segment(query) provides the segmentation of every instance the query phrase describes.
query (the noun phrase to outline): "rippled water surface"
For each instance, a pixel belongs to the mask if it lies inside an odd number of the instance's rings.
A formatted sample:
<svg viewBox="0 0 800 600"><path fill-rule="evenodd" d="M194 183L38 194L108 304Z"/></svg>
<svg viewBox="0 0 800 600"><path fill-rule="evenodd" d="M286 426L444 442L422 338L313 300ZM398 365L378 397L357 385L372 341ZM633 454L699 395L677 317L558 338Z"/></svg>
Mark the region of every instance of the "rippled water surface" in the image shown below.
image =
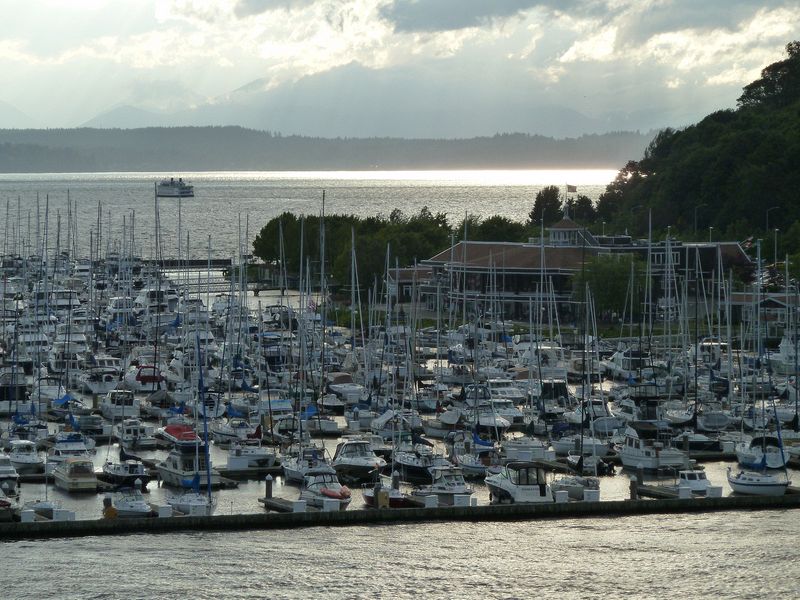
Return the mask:
<svg viewBox="0 0 800 600"><path fill-rule="evenodd" d="M800 527L796 511L769 511L490 523L446 523L223 533L188 533L0 543L4 598L287 598L678 598L797 598L800 590L800 572L795 549Z"/></svg>
<svg viewBox="0 0 800 600"><path fill-rule="evenodd" d="M207 173L0 174L0 199L8 203L8 219L4 205L0 210L0 232L5 232L7 221L10 239L35 240L37 199L43 220L47 197L50 204L50 246L55 247L59 211L62 222L61 246L66 245L67 194L78 206L78 235L81 251L88 252L90 228L97 230L97 206L101 204L103 239L122 239L124 215L128 228L135 210L135 237L144 257L152 256L154 232L154 183L166 176L183 176L195 186L195 198L181 200L181 244L184 249L186 232L190 232L190 253L196 257L206 257L209 235L214 257L227 258L236 254L240 223L243 237L249 220L249 242L268 220L286 211L316 215L322 210L322 192L326 192L326 214L387 215L397 207L408 214L416 213L425 205L434 213L446 213L451 222L458 222L467 213L485 217L497 214L525 222L537 191L548 185L576 185L580 192L595 200L616 174L610 170L534 170L530 171L412 171L390 172L227 172ZM177 255L178 199L159 199L159 208L164 256Z"/></svg>

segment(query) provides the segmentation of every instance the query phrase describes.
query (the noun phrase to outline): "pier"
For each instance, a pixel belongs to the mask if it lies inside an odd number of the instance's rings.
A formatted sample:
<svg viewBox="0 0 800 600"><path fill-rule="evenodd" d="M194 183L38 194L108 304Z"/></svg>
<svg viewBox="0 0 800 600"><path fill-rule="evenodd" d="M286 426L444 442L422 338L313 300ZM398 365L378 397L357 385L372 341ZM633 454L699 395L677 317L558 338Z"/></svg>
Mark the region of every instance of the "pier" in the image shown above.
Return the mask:
<svg viewBox="0 0 800 600"><path fill-rule="evenodd" d="M516 521L544 519L603 517L620 517L653 514L684 513L748 510L783 510L800 508L800 493L790 493L779 497L736 496L708 498L642 500L631 500L475 506L456 506L429 508L383 509L363 509L340 511L273 512L252 514L222 515L207 517L175 517L107 520L103 519L52 522L0 523L0 539L54 538L141 533L172 533L182 531L231 531L300 528L324 526L353 526L431 522L438 521Z"/></svg>

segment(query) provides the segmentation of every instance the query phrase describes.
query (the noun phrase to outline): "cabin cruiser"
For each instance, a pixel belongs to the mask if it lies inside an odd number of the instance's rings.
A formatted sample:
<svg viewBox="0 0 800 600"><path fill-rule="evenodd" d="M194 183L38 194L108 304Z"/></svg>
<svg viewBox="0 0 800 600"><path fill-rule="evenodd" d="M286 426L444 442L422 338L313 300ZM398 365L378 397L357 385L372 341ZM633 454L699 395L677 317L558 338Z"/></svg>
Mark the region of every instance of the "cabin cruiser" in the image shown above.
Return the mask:
<svg viewBox="0 0 800 600"><path fill-rule="evenodd" d="M650 427L645 423L637 423L635 429L632 425L626 428L624 442L619 450L619 455L624 468L635 469L640 466L647 470L658 470L664 468L684 468L688 463L688 456L681 451L670 447L658 438L657 434L658 430L654 427Z"/></svg>
<svg viewBox="0 0 800 600"><path fill-rule="evenodd" d="M68 492L90 492L95 493L97 490L97 478L92 460L87 458L71 457L57 465L53 471L55 486Z"/></svg>
<svg viewBox="0 0 800 600"><path fill-rule="evenodd" d="M15 496L18 492L19 474L12 463L10 458L7 454L0 452L0 487L8 496Z"/></svg>
<svg viewBox="0 0 800 600"><path fill-rule="evenodd" d="M597 477L578 475L564 475L553 480L550 485L553 492L562 491L566 491L569 498L573 500L584 500L586 496L586 490L597 491L599 495L600 483Z"/></svg>
<svg viewBox="0 0 800 600"><path fill-rule="evenodd" d="M235 441L230 444L228 451L228 458L226 468L230 470L259 469L258 468L272 467L278 460L278 455L276 451L269 447L261 445L260 442L254 444Z"/></svg>
<svg viewBox="0 0 800 600"><path fill-rule="evenodd" d="M152 478L149 473L149 471L140 460L129 458L123 459L124 451L120 451L120 462L107 461L102 468L103 479L115 485L124 485L131 486L140 480L140 486L145 486Z"/></svg>
<svg viewBox="0 0 800 600"><path fill-rule="evenodd" d="M141 489L134 487L124 487L116 491L111 497L112 501L112 506L116 509L118 518L149 517L153 515L153 511L149 504L144 500Z"/></svg>
<svg viewBox="0 0 800 600"><path fill-rule="evenodd" d="M219 472L214 469L211 464L207 464L206 449L202 442L195 444L181 444L174 446L167 457L155 465L164 484L181 488L191 488L196 475L201 476L203 481L210 477L210 487L218 487L222 484Z"/></svg>
<svg viewBox="0 0 800 600"><path fill-rule="evenodd" d="M36 443L29 440L10 440L9 460L18 473L25 474L42 472L44 465L44 460L39 454Z"/></svg>
<svg viewBox="0 0 800 600"><path fill-rule="evenodd" d="M510 503L544 503L553 502L554 497L550 486L547 482L547 475L545 469L535 462L512 461L505 465L498 474L486 476L485 482L490 492L490 500L491 504Z"/></svg>
<svg viewBox="0 0 800 600"><path fill-rule="evenodd" d="M151 449L156 447L157 441L153 434L153 428L144 425L140 419L136 418L123 419L124 420L116 426L116 435L121 446L126 449Z"/></svg>
<svg viewBox="0 0 800 600"><path fill-rule="evenodd" d="M133 392L129 390L116 389L108 392L101 402L99 407L102 414L106 419L116 421L132 417L139 417L140 413L140 400L134 396Z"/></svg>
<svg viewBox="0 0 800 600"><path fill-rule="evenodd" d="M303 483L305 476L310 470L327 464L324 455L324 451L314 447L303 447L296 455L287 457L282 461L282 465L284 476L287 482Z"/></svg>
<svg viewBox="0 0 800 600"><path fill-rule="evenodd" d="M56 466L70 458L90 458L95 445L95 442L80 432L61 431L56 434L53 445L48 451L47 458L47 469L54 470Z"/></svg>
<svg viewBox="0 0 800 600"><path fill-rule="evenodd" d="M345 438L346 439L338 444L331 463L341 480L347 483L356 483L373 479L387 464L385 460L379 457L373 452L369 441L360 437Z"/></svg>
<svg viewBox="0 0 800 600"><path fill-rule="evenodd" d="M421 486L411 493L415 496L422 497L434 495L438 497L438 501L439 505L445 505L449 506L454 504L454 496L459 495L471 495L474 490L465 483L462 468L450 465L440 464L431 468L432 484Z"/></svg>

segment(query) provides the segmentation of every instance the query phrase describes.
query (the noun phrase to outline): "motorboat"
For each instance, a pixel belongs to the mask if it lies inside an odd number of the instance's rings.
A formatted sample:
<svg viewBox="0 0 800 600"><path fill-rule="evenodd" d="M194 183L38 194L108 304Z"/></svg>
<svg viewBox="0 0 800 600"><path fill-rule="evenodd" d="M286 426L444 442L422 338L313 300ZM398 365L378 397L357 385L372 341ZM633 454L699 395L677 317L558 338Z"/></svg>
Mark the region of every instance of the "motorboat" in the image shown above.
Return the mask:
<svg viewBox="0 0 800 600"><path fill-rule="evenodd" d="M130 450L151 449L156 447L157 441L153 433L152 427L144 425L140 419L136 418L124 419L116 428L116 434L120 444L124 448Z"/></svg>
<svg viewBox="0 0 800 600"><path fill-rule="evenodd" d="M35 473L41 472L44 467L44 460L39 453L35 442L28 440L12 440L10 443L10 449L8 455L10 461L18 473L22 474Z"/></svg>
<svg viewBox="0 0 800 600"><path fill-rule="evenodd" d="M557 455L562 456L566 456L572 451L578 451L582 448L584 454L590 454L601 458L607 456L610 450L610 446L608 441L589 436L582 436L578 434L563 436L557 440L553 440L551 443Z"/></svg>
<svg viewBox="0 0 800 600"><path fill-rule="evenodd" d="M431 468L432 483L428 485L420 486L412 492L412 495L419 497L424 497L433 495L437 496L439 505L454 505L454 496L459 495L471 495L474 491L466 482L461 468L450 465L440 464Z"/></svg>
<svg viewBox="0 0 800 600"><path fill-rule="evenodd" d="M641 467L646 470L655 471L665 468L685 468L688 464L688 456L681 451L667 446L657 437L658 429L646 427L644 423L638 423L639 430L631 426L626 427L624 441L619 450L620 459L624 467L631 469Z"/></svg>
<svg viewBox="0 0 800 600"><path fill-rule="evenodd" d="M380 475L374 484L362 484L362 495L365 505L374 508L409 508L416 507L420 504L418 500L401 491L399 485L399 473L395 472L391 477L383 475Z"/></svg>
<svg viewBox="0 0 800 600"><path fill-rule="evenodd" d="M153 511L149 504L145 501L140 489L133 487L124 487L116 491L111 497L113 506L117 511L117 517L122 518L148 517L153 516Z"/></svg>
<svg viewBox="0 0 800 600"><path fill-rule="evenodd" d="M90 492L95 493L97 490L97 477L94 470L94 466L91 459L78 457L70 457L56 466L53 472L55 486L68 492Z"/></svg>
<svg viewBox="0 0 800 600"><path fill-rule="evenodd" d="M369 440L357 437L343 439L337 446L331 463L340 479L346 483L358 483L370 480L386 466L386 461L374 453Z"/></svg>
<svg viewBox="0 0 800 600"><path fill-rule="evenodd" d="M542 503L553 502L553 495L551 487L547 482L547 475L545 469L535 462L519 461L512 461L505 465L498 474L486 476L485 482L490 492L490 500L491 504L510 503Z"/></svg>
<svg viewBox="0 0 800 600"><path fill-rule="evenodd" d="M300 499L306 501L309 506L320 508L325 507L325 501L337 501L339 510L345 510L351 501L351 490L339 482L335 469L328 464L322 464L308 470L303 477L303 482L300 493Z"/></svg>
<svg viewBox="0 0 800 600"><path fill-rule="evenodd" d="M115 389L108 392L101 402L99 407L102 414L105 418L114 421L118 421L132 417L138 417L140 414L140 400L134 396L133 391L119 389Z"/></svg>
<svg viewBox="0 0 800 600"><path fill-rule="evenodd" d="M61 431L56 434L53 445L48 451L47 456L47 469L53 469L59 464L70 458L90 458L94 447L95 443L80 432Z"/></svg>
<svg viewBox="0 0 800 600"><path fill-rule="evenodd" d="M278 457L276 451L270 447L264 446L259 443L254 444L237 442L231 442L228 452L228 458L226 466L227 470L236 470L266 468L271 467L276 464Z"/></svg>
<svg viewBox="0 0 800 600"><path fill-rule="evenodd" d="M676 481L674 485L669 487L676 490L682 487L687 487L691 490L692 494L701 495L707 495L709 487L712 487L711 483L703 469L683 469L678 471Z"/></svg>
<svg viewBox="0 0 800 600"><path fill-rule="evenodd" d="M304 447L295 455L284 459L281 464L286 481L298 483L303 483L305 475L311 470L327 464L323 451L315 447Z"/></svg>
<svg viewBox="0 0 800 600"><path fill-rule="evenodd" d="M221 483L221 475L206 461L206 449L201 441L196 444L183 444L175 445L166 458L162 461L156 464L159 475L164 484L180 488L191 488L194 484L195 478L199 474L204 482L209 478L211 487L219 487Z"/></svg>
<svg viewBox="0 0 800 600"><path fill-rule="evenodd" d="M210 495L201 493L199 491L186 491L180 494L166 497L166 502L176 511L185 515L196 516L212 516L217 506L216 498Z"/></svg>
<svg viewBox="0 0 800 600"><path fill-rule="evenodd" d="M771 496L781 496L785 494L791 482L785 477L781 478L776 474L769 474L761 472L749 471L741 470L735 474L732 469L728 466L727 475L728 481L731 488L735 493L746 495Z"/></svg>
<svg viewBox="0 0 800 600"><path fill-rule="evenodd" d="M152 478L149 471L141 461L135 459L129 458L118 462L108 461L102 466L102 476L104 480L116 485L133 486L137 480L140 482L139 486L144 487Z"/></svg>
<svg viewBox="0 0 800 600"><path fill-rule="evenodd" d="M156 435L162 439L174 445L187 445L193 448L197 444L203 442L197 434L193 426L185 422L175 422L158 429Z"/></svg>
<svg viewBox="0 0 800 600"><path fill-rule="evenodd" d="M210 434L216 444L223 445L244 441L252 438L256 431L256 427L245 419L237 417L224 420L215 420L210 427Z"/></svg>
<svg viewBox="0 0 800 600"><path fill-rule="evenodd" d="M553 492L562 490L567 492L569 498L573 500L584 500L586 490L600 490L600 483L597 477L578 475L564 475L553 480L550 485Z"/></svg>
<svg viewBox="0 0 800 600"><path fill-rule="evenodd" d="M190 198L194 197L194 187L179 177L176 181L174 177L170 177L170 180L164 179L156 184L156 197L177 198Z"/></svg>
<svg viewBox="0 0 800 600"><path fill-rule="evenodd" d="M0 488L4 491L6 495L13 496L18 494L19 475L7 454L0 452Z"/></svg>

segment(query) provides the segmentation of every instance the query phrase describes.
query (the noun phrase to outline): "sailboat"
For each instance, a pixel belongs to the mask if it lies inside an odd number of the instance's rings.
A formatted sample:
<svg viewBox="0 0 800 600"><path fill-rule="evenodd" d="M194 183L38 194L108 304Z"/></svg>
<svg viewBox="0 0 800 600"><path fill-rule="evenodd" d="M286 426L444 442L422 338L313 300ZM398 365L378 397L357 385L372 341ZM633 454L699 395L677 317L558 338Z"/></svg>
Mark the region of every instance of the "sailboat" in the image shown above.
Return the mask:
<svg viewBox="0 0 800 600"><path fill-rule="evenodd" d="M216 500L211 491L212 486L211 465L208 442L208 417L203 413L204 434L203 439L203 448L205 455L205 463L207 490L206 494L200 493L200 474L198 469L191 481L191 489L184 492L179 495L168 497L166 502L176 511L193 516L211 516L216 508ZM200 403L202 406L204 399L204 385L202 367L199 371L199 393ZM196 334L196 340L198 356L200 356L200 346L199 335ZM199 444L195 444L195 453L199 453ZM199 456L195 456L195 465L199 464Z"/></svg>

